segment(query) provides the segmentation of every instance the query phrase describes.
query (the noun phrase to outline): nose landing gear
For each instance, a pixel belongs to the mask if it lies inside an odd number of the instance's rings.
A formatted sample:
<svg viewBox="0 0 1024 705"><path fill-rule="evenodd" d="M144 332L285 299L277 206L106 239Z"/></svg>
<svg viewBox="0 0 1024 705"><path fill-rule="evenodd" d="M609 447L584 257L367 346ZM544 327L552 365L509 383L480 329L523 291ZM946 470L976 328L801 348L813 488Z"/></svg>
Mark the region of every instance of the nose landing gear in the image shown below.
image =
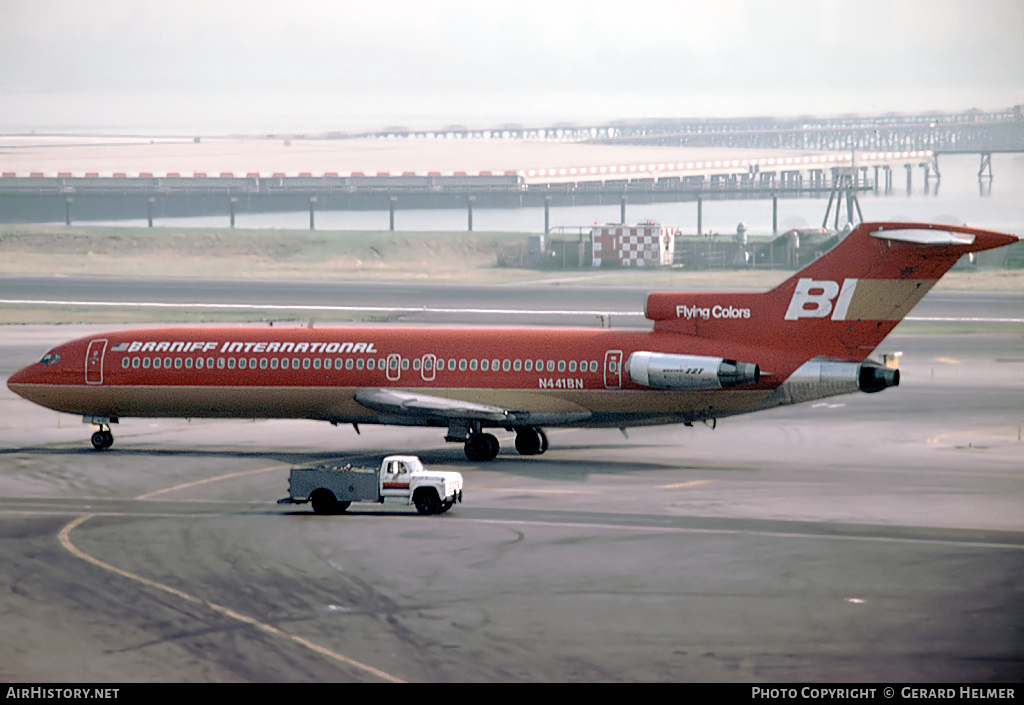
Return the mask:
<svg viewBox="0 0 1024 705"><path fill-rule="evenodd" d="M118 419L114 417L83 416L83 423L89 423L100 428L92 434L91 439L92 446L96 451L107 449L113 445L114 439L110 426L111 423L117 423Z"/></svg>
<svg viewBox="0 0 1024 705"><path fill-rule="evenodd" d="M100 430L92 434L91 441L92 445L95 450L103 450L112 446L114 440L112 432L108 430L104 431Z"/></svg>

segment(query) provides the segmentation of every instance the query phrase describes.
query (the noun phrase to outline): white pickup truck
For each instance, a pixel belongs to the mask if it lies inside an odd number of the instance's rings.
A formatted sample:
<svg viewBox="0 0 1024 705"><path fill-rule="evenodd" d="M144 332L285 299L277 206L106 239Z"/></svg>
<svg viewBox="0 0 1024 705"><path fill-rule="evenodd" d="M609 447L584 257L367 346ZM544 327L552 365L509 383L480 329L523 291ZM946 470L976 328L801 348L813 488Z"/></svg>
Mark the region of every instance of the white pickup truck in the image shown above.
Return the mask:
<svg viewBox="0 0 1024 705"><path fill-rule="evenodd" d="M379 468L324 464L311 467L299 467L291 469L289 481L289 496L278 502L295 504L311 502L314 512L320 514L331 514L343 512L354 502L398 503L406 506L414 504L419 514L437 514L445 512L462 499L463 481L460 472L427 470L416 456L393 455L385 457Z"/></svg>

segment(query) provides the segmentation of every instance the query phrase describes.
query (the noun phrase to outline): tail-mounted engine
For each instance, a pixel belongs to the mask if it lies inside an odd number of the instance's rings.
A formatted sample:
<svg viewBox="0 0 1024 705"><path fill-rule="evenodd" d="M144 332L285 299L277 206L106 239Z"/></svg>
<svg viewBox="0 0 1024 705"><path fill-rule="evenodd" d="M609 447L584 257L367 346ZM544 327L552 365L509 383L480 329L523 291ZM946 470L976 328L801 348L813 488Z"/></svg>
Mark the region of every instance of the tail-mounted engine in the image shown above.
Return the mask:
<svg viewBox="0 0 1024 705"><path fill-rule="evenodd" d="M874 393L899 384L900 374L895 362L887 359L885 364L867 360L856 362L817 359L809 361L796 370L773 395L766 407L800 403L838 395L860 392Z"/></svg>
<svg viewBox="0 0 1024 705"><path fill-rule="evenodd" d="M863 361L859 367L858 387L860 391L868 393L875 393L890 387L898 386L900 381L900 373L898 368L880 365L872 361Z"/></svg>
<svg viewBox="0 0 1024 705"><path fill-rule="evenodd" d="M704 356L682 355L638 351L631 354L626 363L626 369L630 379L638 385L662 389L683 390L706 390L728 388L758 383L760 376L760 370L757 364Z"/></svg>

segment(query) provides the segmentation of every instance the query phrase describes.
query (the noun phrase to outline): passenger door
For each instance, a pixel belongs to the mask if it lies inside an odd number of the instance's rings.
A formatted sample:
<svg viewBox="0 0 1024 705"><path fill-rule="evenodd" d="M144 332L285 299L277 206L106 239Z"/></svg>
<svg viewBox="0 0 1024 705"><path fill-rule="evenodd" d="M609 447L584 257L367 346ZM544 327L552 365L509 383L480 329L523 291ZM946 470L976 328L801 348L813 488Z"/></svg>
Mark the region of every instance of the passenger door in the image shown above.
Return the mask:
<svg viewBox="0 0 1024 705"><path fill-rule="evenodd" d="M95 385L101 385L103 382L103 361L108 341L105 339L98 339L90 342L87 352L85 367L85 378L86 384Z"/></svg>
<svg viewBox="0 0 1024 705"><path fill-rule="evenodd" d="M606 389L619 389L621 385L622 350L611 350L606 352L604 368L604 381Z"/></svg>
<svg viewBox="0 0 1024 705"><path fill-rule="evenodd" d="M387 363L386 376L389 381L398 381L401 376L401 364L402 360L400 355L396 353L393 353L387 356Z"/></svg>
<svg viewBox="0 0 1024 705"><path fill-rule="evenodd" d="M421 360L421 376L423 380L429 382L434 380L435 378L436 356L432 354L425 354Z"/></svg>

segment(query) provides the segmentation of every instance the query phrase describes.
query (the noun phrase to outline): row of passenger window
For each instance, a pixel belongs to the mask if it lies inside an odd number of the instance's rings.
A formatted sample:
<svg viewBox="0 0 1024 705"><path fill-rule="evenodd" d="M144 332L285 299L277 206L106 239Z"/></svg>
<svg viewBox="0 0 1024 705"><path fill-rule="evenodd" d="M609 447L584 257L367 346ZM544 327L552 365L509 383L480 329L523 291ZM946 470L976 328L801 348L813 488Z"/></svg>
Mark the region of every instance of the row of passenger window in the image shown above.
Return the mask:
<svg viewBox="0 0 1024 705"><path fill-rule="evenodd" d="M163 369L273 369L303 369L332 370L332 359L315 357L294 358L194 357L153 357L123 356L122 368ZM411 361L412 369L425 372L438 371L491 371L560 372L581 373L598 371L598 361L510 359L446 359L426 356ZM338 370L399 370L409 370L410 359L391 356L387 358L333 358L333 369Z"/></svg>

